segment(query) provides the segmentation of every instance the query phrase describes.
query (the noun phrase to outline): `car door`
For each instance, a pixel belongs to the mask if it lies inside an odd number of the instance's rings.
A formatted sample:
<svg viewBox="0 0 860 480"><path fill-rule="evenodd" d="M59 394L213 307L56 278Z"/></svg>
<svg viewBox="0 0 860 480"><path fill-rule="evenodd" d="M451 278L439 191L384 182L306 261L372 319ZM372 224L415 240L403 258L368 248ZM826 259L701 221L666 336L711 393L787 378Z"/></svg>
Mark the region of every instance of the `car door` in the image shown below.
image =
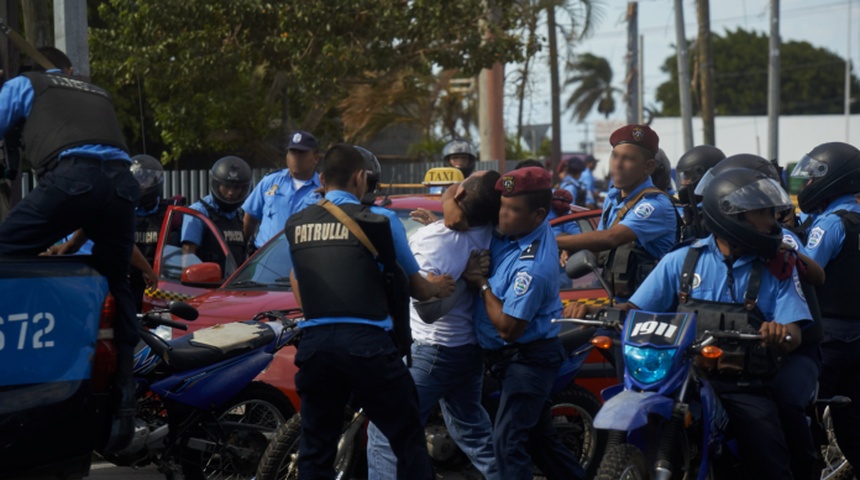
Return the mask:
<svg viewBox="0 0 860 480"><path fill-rule="evenodd" d="M229 249L220 232L209 218L201 212L186 207L170 206L166 213L159 235L153 268L158 276L158 289L147 288L144 298L144 311L165 306L171 300L184 300L218 288L236 269L237 265ZM183 250L183 230L194 224L202 233L201 239L208 252L220 251L221 255L214 259L204 258L203 247L195 253Z"/></svg>

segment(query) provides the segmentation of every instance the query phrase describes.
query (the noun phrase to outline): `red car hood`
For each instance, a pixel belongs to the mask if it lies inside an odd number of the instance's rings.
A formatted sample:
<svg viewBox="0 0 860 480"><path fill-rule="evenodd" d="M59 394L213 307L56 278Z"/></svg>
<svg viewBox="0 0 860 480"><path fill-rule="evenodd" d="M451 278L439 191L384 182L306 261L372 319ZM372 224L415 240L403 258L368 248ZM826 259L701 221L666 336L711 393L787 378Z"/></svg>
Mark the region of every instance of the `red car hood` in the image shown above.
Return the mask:
<svg viewBox="0 0 860 480"><path fill-rule="evenodd" d="M271 310L281 310L297 308L297 304L292 293L288 291L243 290L216 290L190 299L188 303L195 307L199 313L198 320L189 324L195 329L222 323L247 320L251 319L258 313Z"/></svg>

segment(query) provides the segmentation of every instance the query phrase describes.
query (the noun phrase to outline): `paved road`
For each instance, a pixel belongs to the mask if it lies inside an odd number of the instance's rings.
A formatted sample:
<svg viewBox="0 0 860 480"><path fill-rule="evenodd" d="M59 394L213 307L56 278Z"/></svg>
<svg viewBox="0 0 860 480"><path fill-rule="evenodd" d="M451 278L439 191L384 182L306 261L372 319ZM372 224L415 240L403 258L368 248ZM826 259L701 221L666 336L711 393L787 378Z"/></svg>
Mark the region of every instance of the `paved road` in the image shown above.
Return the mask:
<svg viewBox="0 0 860 480"><path fill-rule="evenodd" d="M125 467L117 467L111 464L102 462L96 462L91 466L90 475L84 478L90 479L109 480L120 480L128 478L133 478L137 480L153 480L166 478L153 466L145 467L137 470Z"/></svg>

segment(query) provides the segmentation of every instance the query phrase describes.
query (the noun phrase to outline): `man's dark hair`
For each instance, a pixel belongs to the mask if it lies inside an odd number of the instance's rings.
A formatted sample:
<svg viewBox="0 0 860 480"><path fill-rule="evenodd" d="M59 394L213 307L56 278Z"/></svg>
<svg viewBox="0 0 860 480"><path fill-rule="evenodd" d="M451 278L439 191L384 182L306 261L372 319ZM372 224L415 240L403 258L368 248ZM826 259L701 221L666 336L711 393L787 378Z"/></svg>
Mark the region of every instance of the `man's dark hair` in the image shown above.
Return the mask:
<svg viewBox="0 0 860 480"><path fill-rule="evenodd" d="M41 47L37 50L43 55L57 68L61 70L65 70L72 67L72 63L66 54L57 48L47 46L45 47ZM45 71L44 67L33 61L32 67L32 71Z"/></svg>
<svg viewBox="0 0 860 480"><path fill-rule="evenodd" d="M364 169L364 160L360 153L353 146L346 144L336 144L329 149L325 154L323 159L322 174L327 185L338 187L344 187L348 184L349 180L356 172Z"/></svg>
<svg viewBox="0 0 860 480"><path fill-rule="evenodd" d="M546 168L544 164L538 160L532 159L526 159L518 162L514 168L514 170L518 170L523 168L532 167Z"/></svg>
<svg viewBox="0 0 860 480"><path fill-rule="evenodd" d="M548 189L523 194L520 196L525 197L527 205L530 211L535 211L538 209L542 208L549 212L551 207L552 197L552 191Z"/></svg>
<svg viewBox="0 0 860 480"><path fill-rule="evenodd" d="M490 224L495 225L498 221L498 217L501 204L500 193L494 188L501 175L495 171L488 171L480 176L471 176L462 183L465 194L460 203L470 227L476 227Z"/></svg>

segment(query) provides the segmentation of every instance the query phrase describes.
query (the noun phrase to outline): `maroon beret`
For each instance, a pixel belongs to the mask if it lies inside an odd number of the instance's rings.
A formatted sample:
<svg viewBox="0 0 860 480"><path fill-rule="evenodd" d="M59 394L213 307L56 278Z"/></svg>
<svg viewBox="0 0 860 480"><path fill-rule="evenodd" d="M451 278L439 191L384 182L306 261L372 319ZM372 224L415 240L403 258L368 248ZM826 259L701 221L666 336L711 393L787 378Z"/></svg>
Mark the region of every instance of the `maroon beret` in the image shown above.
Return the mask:
<svg viewBox="0 0 860 480"><path fill-rule="evenodd" d="M637 145L649 151L655 156L659 149L659 136L649 126L633 124L622 127L613 132L610 137L610 143L612 147L622 144L632 144Z"/></svg>
<svg viewBox="0 0 860 480"><path fill-rule="evenodd" d="M495 189L503 194L501 196L510 197L540 191L547 191L551 190L551 175L546 169L538 167L528 167L509 172L501 176L495 185Z"/></svg>
<svg viewBox="0 0 860 480"><path fill-rule="evenodd" d="M570 207L573 201L573 196L568 190L561 188L554 190L552 197L552 208L555 213L559 215L567 214L570 210Z"/></svg>

